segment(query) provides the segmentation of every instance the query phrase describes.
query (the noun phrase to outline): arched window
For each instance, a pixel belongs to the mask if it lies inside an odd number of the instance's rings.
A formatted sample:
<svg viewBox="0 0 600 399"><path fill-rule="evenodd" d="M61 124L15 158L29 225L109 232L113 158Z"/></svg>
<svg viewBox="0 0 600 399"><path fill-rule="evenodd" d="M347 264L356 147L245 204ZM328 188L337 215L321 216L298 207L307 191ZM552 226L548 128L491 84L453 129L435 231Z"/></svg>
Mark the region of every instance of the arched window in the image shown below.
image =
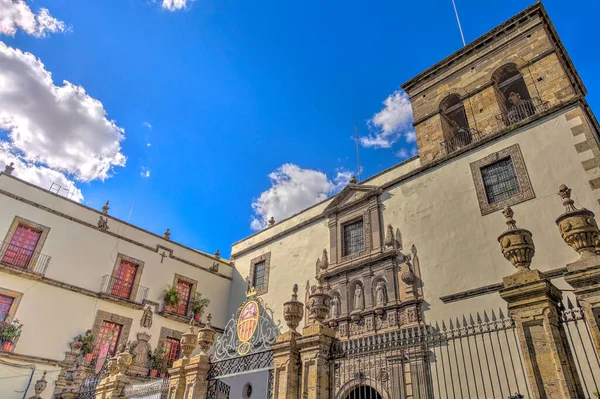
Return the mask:
<svg viewBox="0 0 600 399"><path fill-rule="evenodd" d="M500 105L503 112L503 121L508 125L515 123L532 115L535 113L535 104L533 104L529 91L521 73L516 64L510 63L499 68L492 76L492 77Z"/></svg>
<svg viewBox="0 0 600 399"><path fill-rule="evenodd" d="M445 139L442 145L447 154L471 143L472 137L466 113L464 107L463 102L458 94L451 94L442 100L439 107L442 123L443 134Z"/></svg>

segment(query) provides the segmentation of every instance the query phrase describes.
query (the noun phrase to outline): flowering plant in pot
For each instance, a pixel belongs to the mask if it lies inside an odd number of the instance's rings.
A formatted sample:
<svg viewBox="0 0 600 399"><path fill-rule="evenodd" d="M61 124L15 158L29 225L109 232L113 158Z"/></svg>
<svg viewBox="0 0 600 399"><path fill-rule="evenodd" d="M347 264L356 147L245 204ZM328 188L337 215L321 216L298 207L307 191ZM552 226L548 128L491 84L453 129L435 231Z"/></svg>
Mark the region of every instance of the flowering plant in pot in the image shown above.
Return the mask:
<svg viewBox="0 0 600 399"><path fill-rule="evenodd" d="M166 350L162 346L155 349L153 353L151 352L148 353L150 360L150 377L157 377L159 373L165 373L168 367L167 364Z"/></svg>
<svg viewBox="0 0 600 399"><path fill-rule="evenodd" d="M20 335L22 330L23 324L17 319L13 319L12 321L6 320L0 323L0 342L3 351L12 351L15 342Z"/></svg>
<svg viewBox="0 0 600 399"><path fill-rule="evenodd" d="M93 359L93 355L92 353L94 349L94 336L91 329L87 329L84 334L79 334L75 337L74 341L74 345L72 345L76 350L80 350L81 354L85 357L85 359L89 364Z"/></svg>
<svg viewBox="0 0 600 399"><path fill-rule="evenodd" d="M190 307L194 315L195 320L199 321L206 307L210 304L210 300L206 298L203 298L203 297L201 293L196 293L195 297L191 300L190 305Z"/></svg>
<svg viewBox="0 0 600 399"><path fill-rule="evenodd" d="M167 288L163 290L162 297L164 301L166 310L169 311L174 311L174 309L179 303L180 299L180 295L176 288L177 287L167 286Z"/></svg>

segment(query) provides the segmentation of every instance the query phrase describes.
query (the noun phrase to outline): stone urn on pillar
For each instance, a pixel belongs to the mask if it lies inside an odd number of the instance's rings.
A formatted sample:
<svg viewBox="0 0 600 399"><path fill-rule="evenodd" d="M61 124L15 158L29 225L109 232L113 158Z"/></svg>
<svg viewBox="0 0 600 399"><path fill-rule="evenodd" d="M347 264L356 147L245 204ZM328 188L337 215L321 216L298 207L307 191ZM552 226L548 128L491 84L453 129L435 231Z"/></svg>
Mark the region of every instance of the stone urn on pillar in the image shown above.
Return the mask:
<svg viewBox="0 0 600 399"><path fill-rule="evenodd" d="M125 345L121 345L120 348L119 354L117 356L117 360L116 360L119 372L119 375L124 375L132 363L133 359L132 355L129 352Z"/></svg>
<svg viewBox="0 0 600 399"><path fill-rule="evenodd" d="M583 258L595 255L595 248L598 244L600 233L595 218L595 214L591 211L585 208L578 209L574 206L574 202L571 198L571 189L564 184L559 187L559 195L562 199L565 212L557 218L555 222L559 228L559 231L564 241L571 247L578 252L581 258Z"/></svg>
<svg viewBox="0 0 600 399"><path fill-rule="evenodd" d="M311 293L309 296L309 320L310 324L324 325L323 322L327 317L329 313L330 302L331 298L329 294L326 293L323 284L322 279L319 279L317 286L313 286L311 289Z"/></svg>
<svg viewBox="0 0 600 399"><path fill-rule="evenodd" d="M41 398L40 394L45 390L47 386L47 382L45 378L45 377L47 373L45 370L42 377L36 382L34 387L35 395L29 398L30 399L41 399Z"/></svg>
<svg viewBox="0 0 600 399"><path fill-rule="evenodd" d="M206 325L198 331L197 340L198 346L200 347L201 353L206 356L208 351L212 346L215 340L216 332L212 329L211 324L212 315L208 313Z"/></svg>
<svg viewBox="0 0 600 399"><path fill-rule="evenodd" d="M533 256L535 255L535 247L532 238L532 233L528 230L517 227L513 218L514 212L508 205L502 212L506 219L508 229L497 238L501 246L502 253L507 260L520 271L529 270Z"/></svg>
<svg viewBox="0 0 600 399"><path fill-rule="evenodd" d="M194 319L190 319L189 328L187 332L183 334L180 342L182 353L184 358L189 358L191 354L197 346L197 339L193 324L194 324Z"/></svg>
<svg viewBox="0 0 600 399"><path fill-rule="evenodd" d="M284 303L284 309L283 311L284 319L290 331L297 334L297 329L301 320L303 316L304 311L304 307L302 303L298 299L298 285L294 283L293 290L292 299Z"/></svg>

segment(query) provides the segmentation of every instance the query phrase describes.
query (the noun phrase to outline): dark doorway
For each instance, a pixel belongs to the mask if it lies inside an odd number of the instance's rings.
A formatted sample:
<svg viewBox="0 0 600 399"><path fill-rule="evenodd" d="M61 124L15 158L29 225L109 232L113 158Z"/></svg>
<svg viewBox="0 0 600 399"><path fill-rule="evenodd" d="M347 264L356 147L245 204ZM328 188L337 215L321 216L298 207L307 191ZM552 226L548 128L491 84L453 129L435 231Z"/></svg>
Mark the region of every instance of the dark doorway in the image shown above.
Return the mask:
<svg viewBox="0 0 600 399"><path fill-rule="evenodd" d="M345 399L382 399L382 397L375 389L369 386L361 385L354 388L348 395Z"/></svg>

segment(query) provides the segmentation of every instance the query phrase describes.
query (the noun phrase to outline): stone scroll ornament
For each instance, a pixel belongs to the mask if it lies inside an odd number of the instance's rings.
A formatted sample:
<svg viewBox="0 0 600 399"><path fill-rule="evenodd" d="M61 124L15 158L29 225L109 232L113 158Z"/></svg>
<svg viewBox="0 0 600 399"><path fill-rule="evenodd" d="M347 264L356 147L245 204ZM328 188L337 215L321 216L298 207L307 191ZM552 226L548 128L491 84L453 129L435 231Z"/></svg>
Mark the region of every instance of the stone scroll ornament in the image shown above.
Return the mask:
<svg viewBox="0 0 600 399"><path fill-rule="evenodd" d="M143 327L149 329L152 327L152 322L153 312L151 306L148 306L144 311L141 318L140 323L140 327Z"/></svg>
<svg viewBox="0 0 600 399"><path fill-rule="evenodd" d="M228 322L225 327L223 334L219 337L214 346L214 352L211 356L211 361L214 362L230 359L258 352L269 350L271 345L280 333L280 321L274 322L274 312L265 305L262 299L256 296L256 291L252 288L248 290L246 302L242 303L236 312Z"/></svg>

